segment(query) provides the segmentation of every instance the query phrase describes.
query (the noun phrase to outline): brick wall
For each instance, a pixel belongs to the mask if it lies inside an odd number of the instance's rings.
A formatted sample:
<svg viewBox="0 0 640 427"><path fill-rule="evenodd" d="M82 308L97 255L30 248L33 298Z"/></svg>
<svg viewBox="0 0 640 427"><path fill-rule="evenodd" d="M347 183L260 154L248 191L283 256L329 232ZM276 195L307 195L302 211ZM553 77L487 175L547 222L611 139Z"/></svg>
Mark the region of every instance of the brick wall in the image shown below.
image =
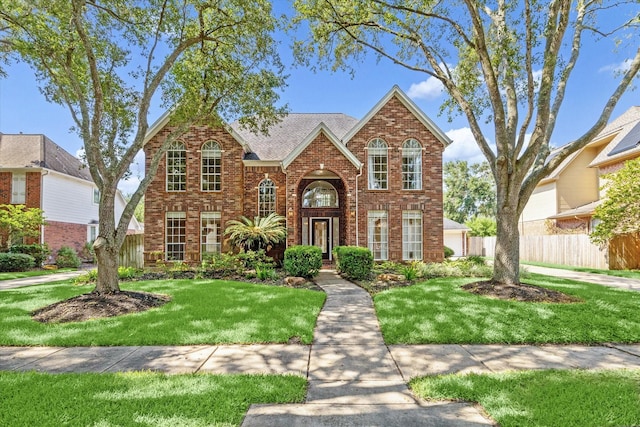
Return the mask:
<svg viewBox="0 0 640 427"><path fill-rule="evenodd" d="M358 184L359 209L358 220L359 244L364 247L367 243L367 211L372 210L388 210L389 242L389 259L402 260L402 210L420 210L423 214L423 258L427 261L441 261L443 257L443 219L442 196L442 158L443 144L394 96L348 143L348 147L364 164L363 173ZM381 138L388 144L388 190L368 190L367 150L364 149L373 138ZM422 146L422 190L402 190L402 144L409 138L416 139Z"/></svg>
<svg viewBox="0 0 640 427"><path fill-rule="evenodd" d="M47 224L44 228L44 240L51 251L52 259L55 259L56 252L63 246L68 246L74 248L78 253L82 252L87 241L87 225L52 221L47 221Z"/></svg>

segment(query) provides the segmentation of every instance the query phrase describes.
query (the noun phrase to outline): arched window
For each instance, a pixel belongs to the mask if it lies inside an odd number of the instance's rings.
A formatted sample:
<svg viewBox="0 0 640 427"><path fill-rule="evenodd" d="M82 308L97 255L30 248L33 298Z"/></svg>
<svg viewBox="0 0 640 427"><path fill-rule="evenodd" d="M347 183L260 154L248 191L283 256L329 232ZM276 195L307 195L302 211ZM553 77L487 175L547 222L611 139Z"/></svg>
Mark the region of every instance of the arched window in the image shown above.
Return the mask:
<svg viewBox="0 0 640 427"><path fill-rule="evenodd" d="M170 145L166 153L166 191L186 191L186 152L184 144L176 141Z"/></svg>
<svg viewBox="0 0 640 427"><path fill-rule="evenodd" d="M219 144L214 141L210 141L203 144L201 151L201 191L221 191L221 152Z"/></svg>
<svg viewBox="0 0 640 427"><path fill-rule="evenodd" d="M386 190L388 187L388 145L381 139L377 138L368 143L368 188L371 190Z"/></svg>
<svg viewBox="0 0 640 427"><path fill-rule="evenodd" d="M334 207L338 207L339 205L337 191L331 184L325 181L315 181L307 186L303 192L302 207L307 208Z"/></svg>
<svg viewBox="0 0 640 427"><path fill-rule="evenodd" d="M267 178L260 182L258 189L258 217L265 217L272 213L276 212L276 187L274 182L271 179Z"/></svg>
<svg viewBox="0 0 640 427"><path fill-rule="evenodd" d="M408 190L422 190L422 148L418 141L414 139L409 139L403 143L402 150L402 181L403 189Z"/></svg>

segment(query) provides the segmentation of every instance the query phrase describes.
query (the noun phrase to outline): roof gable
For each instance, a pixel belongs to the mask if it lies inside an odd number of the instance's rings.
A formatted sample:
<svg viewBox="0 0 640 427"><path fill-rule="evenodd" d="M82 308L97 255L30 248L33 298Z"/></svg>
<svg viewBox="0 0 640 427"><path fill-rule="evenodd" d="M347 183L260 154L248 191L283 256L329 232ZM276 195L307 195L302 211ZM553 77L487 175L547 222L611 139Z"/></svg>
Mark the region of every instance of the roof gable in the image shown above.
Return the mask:
<svg viewBox="0 0 640 427"><path fill-rule="evenodd" d="M397 85L395 85L342 139L346 143L354 137L393 97L398 99L443 145L444 148L449 145L452 141Z"/></svg>
<svg viewBox="0 0 640 427"><path fill-rule="evenodd" d="M344 144L342 144L335 134L330 130L324 122L321 122L316 128L307 135L305 139L292 150L282 161L282 166L285 170L320 134L324 134L333 145L353 164L356 169L361 169L362 164L351 151L348 150Z"/></svg>
<svg viewBox="0 0 640 427"><path fill-rule="evenodd" d="M605 136L615 134L615 137L607 144L590 164L593 167L620 160L631 157L640 157L640 106L635 106L630 108L612 122L600 133L596 139L601 139Z"/></svg>

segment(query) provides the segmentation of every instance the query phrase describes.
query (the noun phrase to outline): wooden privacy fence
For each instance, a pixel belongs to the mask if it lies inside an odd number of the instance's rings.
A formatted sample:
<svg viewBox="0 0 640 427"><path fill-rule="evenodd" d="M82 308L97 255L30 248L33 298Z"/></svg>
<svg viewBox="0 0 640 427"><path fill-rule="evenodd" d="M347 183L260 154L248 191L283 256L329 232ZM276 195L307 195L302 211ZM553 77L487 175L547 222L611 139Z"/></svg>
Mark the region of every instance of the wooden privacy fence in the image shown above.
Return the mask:
<svg viewBox="0 0 640 427"><path fill-rule="evenodd" d="M521 261L539 262L572 266L604 269L608 269L607 248L603 249L591 243L588 234L568 234L564 235L520 236L520 257ZM480 255L493 258L495 254L495 236L490 237L469 237L469 255Z"/></svg>
<svg viewBox="0 0 640 427"><path fill-rule="evenodd" d="M144 234L134 234L132 235L127 235L121 248L119 256L119 266L139 268L143 268L144 264L143 252L144 250Z"/></svg>

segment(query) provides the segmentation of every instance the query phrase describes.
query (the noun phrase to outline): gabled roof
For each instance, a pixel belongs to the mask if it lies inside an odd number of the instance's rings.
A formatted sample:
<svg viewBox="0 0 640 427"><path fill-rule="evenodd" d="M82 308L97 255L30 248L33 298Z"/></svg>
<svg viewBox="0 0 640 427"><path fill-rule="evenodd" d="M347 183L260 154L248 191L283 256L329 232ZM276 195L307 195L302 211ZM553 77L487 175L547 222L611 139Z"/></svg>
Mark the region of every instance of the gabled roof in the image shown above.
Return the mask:
<svg viewBox="0 0 640 427"><path fill-rule="evenodd" d="M244 159L271 161L275 160L282 160L286 158L304 142L310 134L317 130L320 123L335 136L338 141L357 123L357 119L341 113L291 113L283 117L281 121L270 128L267 135L253 133L249 130L242 128L236 121L230 125L235 131L248 145L252 153Z"/></svg>
<svg viewBox="0 0 640 427"><path fill-rule="evenodd" d="M592 216L596 207L602 203L602 199L580 206L573 209L567 210L555 215L548 217L550 219L560 219L580 217L588 217Z"/></svg>
<svg viewBox="0 0 640 427"><path fill-rule="evenodd" d="M74 177L93 182L89 171L81 161L63 149L44 135L40 134L0 134L0 168L44 168Z"/></svg>
<svg viewBox="0 0 640 427"><path fill-rule="evenodd" d="M355 155L350 151L346 147L332 131L328 127L323 121L317 127L306 136L282 161L282 166L286 169L311 143L314 139L315 140L322 132L336 148L353 164L356 169L360 169L362 165Z"/></svg>
<svg viewBox="0 0 640 427"><path fill-rule="evenodd" d="M609 124L605 128L595 139L600 139L613 134L617 134L596 157L589 165L593 167L631 157L640 157L640 106L633 106L624 113Z"/></svg>
<svg viewBox="0 0 640 427"><path fill-rule="evenodd" d="M471 229L466 226L457 222L454 221L447 218L443 218L443 228L445 231L452 230L457 230L468 231Z"/></svg>
<svg viewBox="0 0 640 427"><path fill-rule="evenodd" d="M444 147L448 146L452 141L400 88L395 84L392 89L349 131L342 139L346 143L362 129L394 96L442 143Z"/></svg>
<svg viewBox="0 0 640 427"><path fill-rule="evenodd" d="M581 152L583 150L579 150L572 153L568 156L548 175L542 179L540 181L538 185L548 183L559 179L561 174ZM563 147L559 147L552 150L545 162L546 163L550 162L554 158L555 158Z"/></svg>

